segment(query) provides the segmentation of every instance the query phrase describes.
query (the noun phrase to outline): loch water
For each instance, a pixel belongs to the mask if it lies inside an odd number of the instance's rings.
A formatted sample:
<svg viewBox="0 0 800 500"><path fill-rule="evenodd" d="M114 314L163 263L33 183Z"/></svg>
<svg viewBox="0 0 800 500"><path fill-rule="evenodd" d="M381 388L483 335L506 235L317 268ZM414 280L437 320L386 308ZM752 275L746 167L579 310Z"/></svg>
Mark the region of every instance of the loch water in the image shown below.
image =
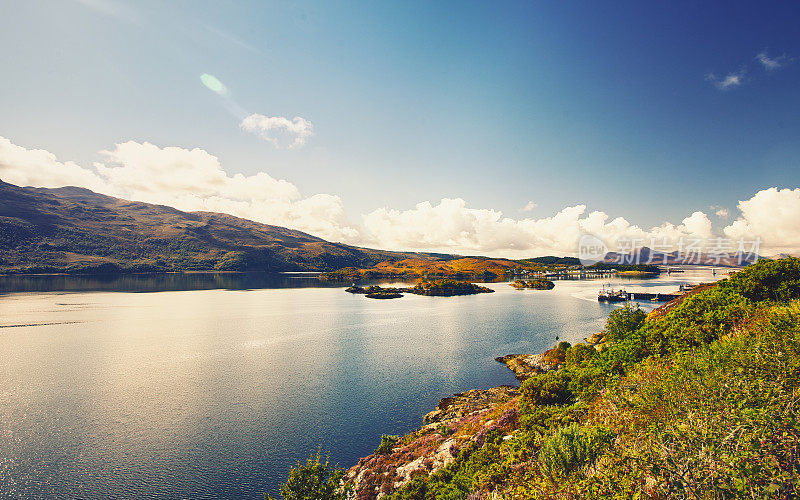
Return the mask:
<svg viewBox="0 0 800 500"><path fill-rule="evenodd" d="M12 498L263 498L265 492L275 495L292 465L319 450L344 467L375 450L382 434L404 434L416 428L442 397L470 389L517 383L510 371L493 359L504 354L542 352L558 340L579 341L601 329L610 310L619 305L597 303L600 281L558 281L552 291L515 290L506 283L487 284L496 293L454 297L407 296L393 300L370 300L305 275L261 276L233 275L165 275L137 277L0 277L0 496ZM649 280L614 280L615 286L635 290L675 291L679 283L716 280L708 271L701 270Z"/></svg>

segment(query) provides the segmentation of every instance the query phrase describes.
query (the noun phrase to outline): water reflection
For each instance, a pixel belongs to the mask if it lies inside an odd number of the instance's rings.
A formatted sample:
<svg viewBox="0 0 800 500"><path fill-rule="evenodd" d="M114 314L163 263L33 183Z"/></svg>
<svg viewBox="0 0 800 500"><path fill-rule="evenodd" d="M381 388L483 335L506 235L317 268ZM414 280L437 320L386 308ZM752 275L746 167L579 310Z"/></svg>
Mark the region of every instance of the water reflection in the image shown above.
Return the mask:
<svg viewBox="0 0 800 500"><path fill-rule="evenodd" d="M108 275L56 275L0 276L0 293L20 292L87 291L143 292L203 290L220 289L235 290L314 287L340 287L339 283L327 283L318 279L316 273L199 273L165 273Z"/></svg>

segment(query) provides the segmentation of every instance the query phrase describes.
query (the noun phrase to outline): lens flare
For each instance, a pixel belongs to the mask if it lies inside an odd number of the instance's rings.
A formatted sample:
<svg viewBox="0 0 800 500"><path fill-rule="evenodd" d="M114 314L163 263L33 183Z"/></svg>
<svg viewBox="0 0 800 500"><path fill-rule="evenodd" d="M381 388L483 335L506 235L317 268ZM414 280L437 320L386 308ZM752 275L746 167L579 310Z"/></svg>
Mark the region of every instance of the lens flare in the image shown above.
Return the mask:
<svg viewBox="0 0 800 500"><path fill-rule="evenodd" d="M205 73L200 76L201 82L210 90L222 96L226 97L229 95L229 91L227 87L218 79L215 76Z"/></svg>

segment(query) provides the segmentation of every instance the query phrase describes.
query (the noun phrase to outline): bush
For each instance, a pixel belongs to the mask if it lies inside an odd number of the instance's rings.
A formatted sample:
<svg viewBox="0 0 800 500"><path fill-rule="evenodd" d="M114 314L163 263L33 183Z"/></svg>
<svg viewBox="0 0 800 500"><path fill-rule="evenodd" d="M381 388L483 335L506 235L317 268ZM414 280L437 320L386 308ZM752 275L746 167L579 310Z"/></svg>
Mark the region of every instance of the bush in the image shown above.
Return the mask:
<svg viewBox="0 0 800 500"><path fill-rule="evenodd" d="M600 426L583 427L577 424L573 424L559 429L544 442L539 454L539 459L546 472L552 477L562 477L570 474L588 465L594 464L598 457L603 453L614 438L614 434L610 429Z"/></svg>
<svg viewBox="0 0 800 500"><path fill-rule="evenodd" d="M623 384L613 387L610 399L617 411L611 414L611 425L620 430L619 448L615 454L621 460L604 473L608 478L606 494L620 494L619 478L628 478L635 489L624 493L631 495L647 477L654 483L652 496L659 498L798 498L800 481L800 411L797 405L797 392L800 385L800 307L796 305L765 310L739 333L666 360L650 359L631 371Z"/></svg>
<svg viewBox="0 0 800 500"><path fill-rule="evenodd" d="M224 271L242 271L247 269L247 256L245 252L239 251L229 251L222 256L219 262L214 265L214 269Z"/></svg>
<svg viewBox="0 0 800 500"><path fill-rule="evenodd" d="M391 453L393 449L399 440L399 437L394 435L381 435L381 442L379 446L375 451L375 454L382 455Z"/></svg>
<svg viewBox="0 0 800 500"><path fill-rule="evenodd" d="M545 373L536 375L528 379L522 384L521 393L522 400L529 405L563 405L570 401L572 394L569 389L570 375L564 370L554 370Z"/></svg>
<svg viewBox="0 0 800 500"><path fill-rule="evenodd" d="M678 306L661 318L649 325L647 335L649 344L660 347L661 353L684 351L689 348L707 344L730 332L736 323L745 318L751 309L752 302L745 297L729 287L717 286L690 296Z"/></svg>
<svg viewBox="0 0 800 500"><path fill-rule="evenodd" d="M788 258L775 261L762 260L755 264L749 266L733 275L724 285L736 291L751 301L785 301L800 298L800 259L794 258Z"/></svg>
<svg viewBox="0 0 800 500"><path fill-rule="evenodd" d="M304 464L298 463L296 467L292 468L286 482L280 489L281 497L286 500L306 500L310 499L321 500L345 500L347 492L339 485L344 474L344 470L330 466L327 458L323 464L319 451L316 455L311 455Z"/></svg>
<svg viewBox="0 0 800 500"><path fill-rule="evenodd" d="M621 308L613 310L610 314L603 332L604 337L606 341L619 342L623 340L630 334L640 328L646 317L646 313L639 308L638 304L634 305L627 303Z"/></svg>
<svg viewBox="0 0 800 500"><path fill-rule="evenodd" d="M597 350L593 347L588 346L582 343L579 343L566 350L565 357L566 364L568 368L574 368L579 367L587 363L597 355Z"/></svg>

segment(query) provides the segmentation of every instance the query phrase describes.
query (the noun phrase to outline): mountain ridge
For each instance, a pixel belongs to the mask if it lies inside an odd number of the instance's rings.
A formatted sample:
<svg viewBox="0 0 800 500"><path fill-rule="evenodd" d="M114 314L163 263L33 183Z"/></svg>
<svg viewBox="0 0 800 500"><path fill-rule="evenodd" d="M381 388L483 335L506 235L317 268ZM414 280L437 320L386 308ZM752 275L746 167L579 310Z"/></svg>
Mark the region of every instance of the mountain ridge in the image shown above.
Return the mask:
<svg viewBox="0 0 800 500"><path fill-rule="evenodd" d="M427 260L446 260L455 257L447 254L385 251L331 242L301 231L260 223L226 214L210 212L185 212L172 207L116 198L73 186L54 188L20 187L0 181L0 273L58 273L194 271L325 271L350 266L366 267L388 260L412 258Z"/></svg>

